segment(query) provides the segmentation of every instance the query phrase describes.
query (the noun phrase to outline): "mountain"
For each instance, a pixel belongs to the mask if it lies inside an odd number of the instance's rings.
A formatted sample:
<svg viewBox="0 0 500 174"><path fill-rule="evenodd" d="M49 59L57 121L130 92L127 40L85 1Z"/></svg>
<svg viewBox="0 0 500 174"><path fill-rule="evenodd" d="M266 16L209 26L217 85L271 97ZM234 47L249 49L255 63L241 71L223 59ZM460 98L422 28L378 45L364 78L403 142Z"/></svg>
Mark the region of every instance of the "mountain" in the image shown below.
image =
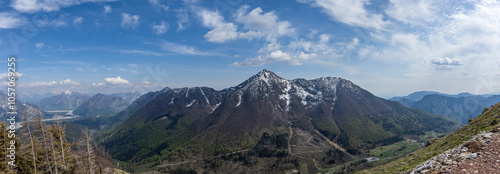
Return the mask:
<svg viewBox="0 0 500 174"><path fill-rule="evenodd" d="M409 173L408 169L409 170L421 163L432 158L433 157L442 153L447 150L455 147L461 144L482 131L487 131L493 128L499 129L500 125L500 103L498 103L485 110L470 123L458 130L442 138L436 139L428 143L427 147L418 150L399 159L393 161L387 164L383 165L361 172L362 173ZM453 152L459 154L463 152Z"/></svg>
<svg viewBox="0 0 500 174"><path fill-rule="evenodd" d="M16 100L15 103L16 108L17 106L17 113L16 120L24 119L25 118L21 118L24 112L26 112L28 119L31 119L35 114L36 113L40 111L37 107L33 105L28 103L24 103L20 101ZM9 106L7 101L8 97L7 93L4 93L6 92L0 90L0 98L3 100L0 100L0 115L6 116L3 118L8 118L6 113L10 111Z"/></svg>
<svg viewBox="0 0 500 174"><path fill-rule="evenodd" d="M432 94L437 94L446 96L450 96L452 95L444 94L439 92L431 91L416 91L418 92L414 92L406 96L398 97L393 97L388 100L396 101L400 101L401 99L405 99L413 101L415 101L415 102L420 100L426 96ZM466 93L461 93L464 94Z"/></svg>
<svg viewBox="0 0 500 174"><path fill-rule="evenodd" d="M109 116L114 115L128 106L128 102L124 99L120 97L110 96L102 94L96 94L88 100L84 102L77 108L73 111L73 114L85 117L90 117Z"/></svg>
<svg viewBox="0 0 500 174"><path fill-rule="evenodd" d="M58 93L51 92L49 93L40 94L36 93L21 92L19 95L18 99L24 103L37 103L41 100L45 98L51 97L57 95Z"/></svg>
<svg viewBox="0 0 500 174"><path fill-rule="evenodd" d="M50 97L42 99L39 103L41 109L44 110L68 110L75 109L84 102L90 99L91 95L86 93L82 93L66 91L57 95Z"/></svg>
<svg viewBox="0 0 500 174"><path fill-rule="evenodd" d="M478 115L483 111L484 107L488 107L500 101L500 95L475 95L468 93L462 93L455 95L444 94L435 92L424 91L422 92L417 92L413 93L406 97L394 98L390 98L395 100L408 107L418 108L426 111L432 114L445 116L451 118L464 124L467 124L470 118L474 118ZM422 97L423 94L428 94Z"/></svg>
<svg viewBox="0 0 500 174"><path fill-rule="evenodd" d="M474 118L482 112L485 106L485 98L480 96L476 97L471 96L465 97L456 98L434 94L425 96L422 100L415 102L412 107L422 109L428 112L433 114L446 116L462 123L466 124L470 118Z"/></svg>
<svg viewBox="0 0 500 174"><path fill-rule="evenodd" d="M300 79L286 80L267 70L263 70L237 86L218 91L207 87L177 88L169 90L143 106L128 118L102 143L109 149L114 158L128 163L129 170L149 168L160 165L154 169L164 173L171 169L169 162L190 161L204 159L201 165L188 167L195 168L198 172L216 170L221 167L227 172L233 172L240 167L257 168L260 160L269 159L267 163L275 165L274 169L279 171L289 169L294 165L308 165L308 172L319 172L315 164L325 167L338 165L354 159L356 155L376 146L400 141L405 135L419 135L426 131L448 132L462 125L441 116L435 116L418 109L409 109L398 103L380 98L345 79L330 77L326 77L310 80ZM240 163L228 161L213 164L210 159L226 156L238 152ZM203 165L215 165L204 169ZM285 157L290 160L281 161ZM264 172L278 172L276 171L260 171Z"/></svg>
<svg viewBox="0 0 500 174"><path fill-rule="evenodd" d="M150 92L140 96L136 99L127 107L110 118L111 119L112 119L111 123L116 123L124 120L134 113L140 108L146 104L150 102L158 96L172 89L167 87L163 89L158 91Z"/></svg>
<svg viewBox="0 0 500 174"><path fill-rule="evenodd" d="M120 97L124 99L127 103L131 103L135 101L135 100L141 96L141 94L139 92L135 91L131 92L123 92L111 94L110 96Z"/></svg>

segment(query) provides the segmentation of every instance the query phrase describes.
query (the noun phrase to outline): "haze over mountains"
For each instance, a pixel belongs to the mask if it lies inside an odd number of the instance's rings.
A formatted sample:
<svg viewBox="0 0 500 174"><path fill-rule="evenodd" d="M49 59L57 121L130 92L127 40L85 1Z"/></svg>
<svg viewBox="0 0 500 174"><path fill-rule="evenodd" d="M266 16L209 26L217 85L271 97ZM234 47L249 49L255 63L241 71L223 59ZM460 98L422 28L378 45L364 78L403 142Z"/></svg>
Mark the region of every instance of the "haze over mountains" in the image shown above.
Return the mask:
<svg viewBox="0 0 500 174"><path fill-rule="evenodd" d="M278 160L289 155L305 157L301 162L310 163L316 160L323 167L333 166L353 159L352 156L378 145L392 143L402 140L405 135L420 135L426 131L447 132L460 128L460 124L444 117L432 115L420 110L409 109L398 103L380 98L345 79L330 77L324 77L311 80L300 79L286 80L267 70L263 70L237 86L217 91L207 87L165 89L161 92L152 93L148 95L159 94L153 100L141 107L106 137L103 144L108 148L115 159L128 163L128 169L134 171L143 170L170 161L178 161L200 160L202 162L190 164L198 172L212 169L198 166L211 163L202 160L210 156L214 157L238 151L248 151L242 155L260 161L264 155L271 158L276 170L286 170L289 163ZM237 162L225 161L221 165L231 171L243 166L256 168L260 166ZM311 172L319 170L311 165ZM167 170L160 167L156 170ZM262 156L262 150L267 152Z"/></svg>
<svg viewBox="0 0 500 174"><path fill-rule="evenodd" d="M403 97L394 97L389 100L397 101L406 106L416 108L422 109L432 114L443 115L465 124L467 124L468 120L477 116L482 113L483 109L490 106L500 102L500 95L475 95L467 93L461 93L456 95L452 95L429 91L419 91Z"/></svg>

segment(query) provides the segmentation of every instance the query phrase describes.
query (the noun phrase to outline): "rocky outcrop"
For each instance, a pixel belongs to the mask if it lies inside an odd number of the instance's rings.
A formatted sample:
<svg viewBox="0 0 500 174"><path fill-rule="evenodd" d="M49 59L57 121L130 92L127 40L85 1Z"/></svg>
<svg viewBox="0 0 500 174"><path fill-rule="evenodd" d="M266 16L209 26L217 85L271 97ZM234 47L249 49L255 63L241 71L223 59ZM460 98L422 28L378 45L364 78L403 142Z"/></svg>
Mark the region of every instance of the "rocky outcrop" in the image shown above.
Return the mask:
<svg viewBox="0 0 500 174"><path fill-rule="evenodd" d="M487 166L493 167L493 171L500 171L500 137L499 127L487 131L483 131L473 137L467 141L454 148L448 150L428 160L413 168L413 170L407 173L415 174L420 173L473 173L478 172L482 173L487 171L486 165ZM475 149L479 147L480 150Z"/></svg>

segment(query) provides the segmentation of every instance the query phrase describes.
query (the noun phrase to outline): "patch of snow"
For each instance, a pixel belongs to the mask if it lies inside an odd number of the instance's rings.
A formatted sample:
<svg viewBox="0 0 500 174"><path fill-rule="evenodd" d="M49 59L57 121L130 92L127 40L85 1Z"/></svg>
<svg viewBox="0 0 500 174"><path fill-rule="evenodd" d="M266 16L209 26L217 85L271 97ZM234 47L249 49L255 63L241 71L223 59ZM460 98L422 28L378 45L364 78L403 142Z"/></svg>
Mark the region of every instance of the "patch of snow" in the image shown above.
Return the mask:
<svg viewBox="0 0 500 174"><path fill-rule="evenodd" d="M189 88L187 88L186 91L186 98L188 98Z"/></svg>
<svg viewBox="0 0 500 174"><path fill-rule="evenodd" d="M186 107L190 107L193 103L194 105L194 102L197 100L195 99L190 103L186 105Z"/></svg>
<svg viewBox="0 0 500 174"><path fill-rule="evenodd" d="M242 93L241 90L238 96L239 100L236 106L234 107L237 107L241 104L242 100Z"/></svg>
<svg viewBox="0 0 500 174"><path fill-rule="evenodd" d="M294 87L296 90L296 94L301 100L301 102L303 105L307 105L308 103L307 99L308 97L313 99L317 101L321 100L323 97L322 93L321 91L317 91L317 92L314 90L317 94L311 94L311 93L307 91L303 88L299 86L294 85ZM319 103L315 102L310 103L313 105L317 105Z"/></svg>
<svg viewBox="0 0 500 174"><path fill-rule="evenodd" d="M334 107L337 100L337 89L335 86L334 91L334 97L331 109L333 110Z"/></svg>
<svg viewBox="0 0 500 174"><path fill-rule="evenodd" d="M200 90L202 94L205 98L207 103L210 105L210 103L208 99L201 88L199 87Z"/></svg>
<svg viewBox="0 0 500 174"><path fill-rule="evenodd" d="M169 105L173 105L174 103L174 97L172 97L171 99L171 103L170 101Z"/></svg>
<svg viewBox="0 0 500 174"><path fill-rule="evenodd" d="M290 110L290 106L289 108L291 97L289 93L291 88L291 87L290 83L288 81L284 81L286 82L286 86L283 92L285 94L282 94L278 97L282 100L285 100L286 102L286 111L289 111Z"/></svg>
<svg viewBox="0 0 500 174"><path fill-rule="evenodd" d="M269 79L270 73L266 71L265 70L264 74L260 74L262 75L258 78L263 81L267 84L269 84Z"/></svg>
<svg viewBox="0 0 500 174"><path fill-rule="evenodd" d="M69 95L71 95L72 92L68 90L67 89L64 93L64 94Z"/></svg>
<svg viewBox="0 0 500 174"><path fill-rule="evenodd" d="M214 111L220 106L221 102L219 103L217 103L213 108L211 112L212 113Z"/></svg>

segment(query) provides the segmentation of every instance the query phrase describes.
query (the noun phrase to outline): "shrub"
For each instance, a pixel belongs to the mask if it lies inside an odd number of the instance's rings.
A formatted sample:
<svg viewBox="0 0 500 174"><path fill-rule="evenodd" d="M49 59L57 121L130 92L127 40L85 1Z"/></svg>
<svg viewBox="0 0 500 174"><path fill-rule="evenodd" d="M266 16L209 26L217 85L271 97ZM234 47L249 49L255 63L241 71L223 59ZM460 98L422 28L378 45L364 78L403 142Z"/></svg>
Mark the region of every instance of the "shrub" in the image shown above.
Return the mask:
<svg viewBox="0 0 500 174"><path fill-rule="evenodd" d="M478 152L480 151L482 147L482 143L481 143L477 141L470 141L464 144L464 146L468 148L469 152L474 152L472 153Z"/></svg>

